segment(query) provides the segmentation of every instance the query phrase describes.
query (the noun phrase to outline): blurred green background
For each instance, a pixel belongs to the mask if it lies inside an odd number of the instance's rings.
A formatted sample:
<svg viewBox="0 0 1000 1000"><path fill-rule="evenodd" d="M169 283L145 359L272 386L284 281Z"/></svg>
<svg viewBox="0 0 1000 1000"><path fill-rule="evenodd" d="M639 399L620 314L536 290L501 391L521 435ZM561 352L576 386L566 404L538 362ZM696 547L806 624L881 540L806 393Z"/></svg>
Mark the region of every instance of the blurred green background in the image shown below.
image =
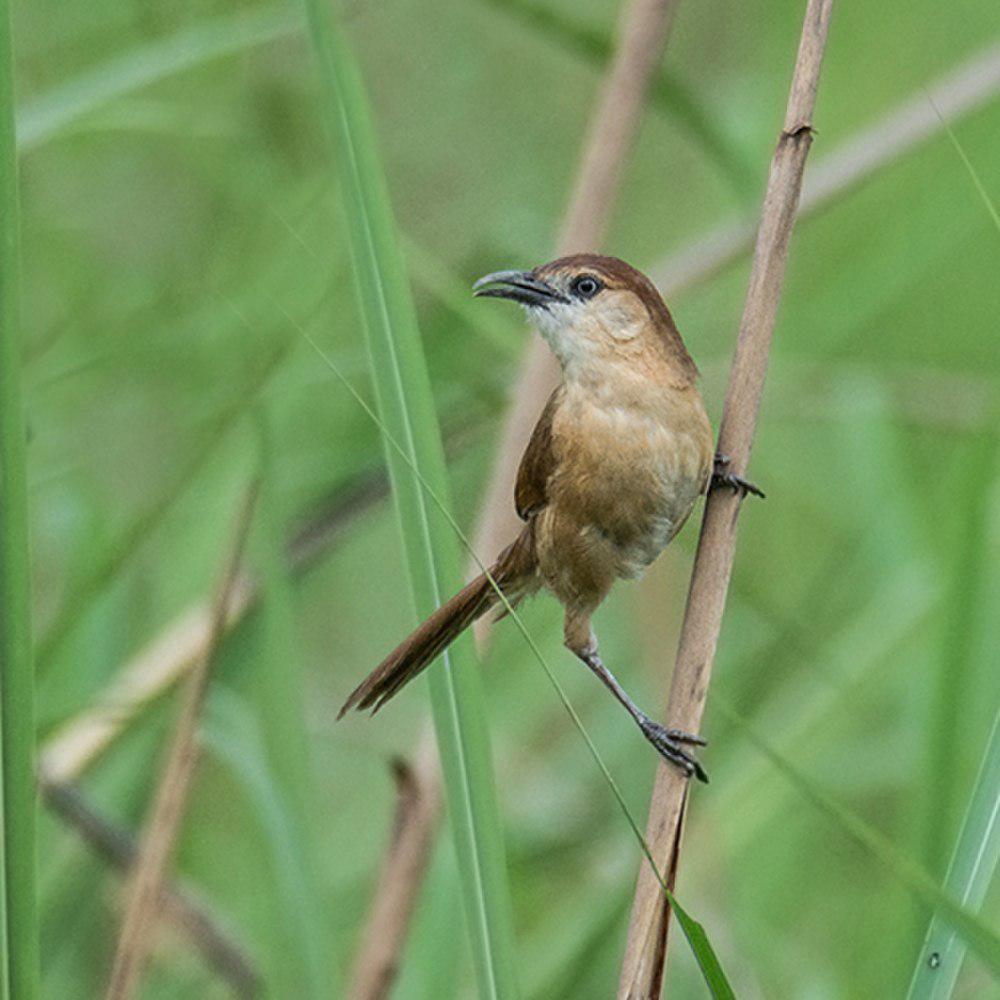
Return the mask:
<svg viewBox="0 0 1000 1000"><path fill-rule="evenodd" d="M21 144L28 422L39 660L38 722L42 740L97 699L126 660L216 583L240 496L255 473L266 481L248 562L264 576L267 600L223 645L209 708L206 745L176 865L258 962L273 996L341 995L394 811L388 759L415 751L428 709L422 680L377 718L332 722L345 695L413 623L392 504L379 486L383 457L377 429L299 335L301 325L370 396L365 352L314 62L299 9L218 2L56 4L43 0L15 10ZM955 149L943 132L803 224L795 235L751 472L770 498L746 505L716 674L719 689L781 753L939 877L943 874L1000 695L1000 614L997 446L1000 239ZM617 7L597 0L530 0L538 17L507 0L349 0L340 15L362 65L411 273L461 523L473 525L511 385L530 334L513 310L468 301L468 284L482 273L550 258L603 65L593 39L612 39ZM930 913L773 769L710 702L705 728L712 785L694 791L677 894L705 925L739 996L752 997L890 997L904 993ZM607 998L616 983L639 851L608 789L516 629L503 623L484 667L524 992L532 998ZM804 5L796 0L682 3L664 63L673 98L650 106L604 249L648 269L719 224L757 211L785 101ZM811 163L1000 36L995 0L841 5L836 9L820 91ZM44 996L100 995L120 918L120 879L48 814L40 829ZM605 658L642 705L662 705L697 528L693 523L641 584L621 584L596 619ZM561 646L558 606L542 597L523 612L637 814L644 817L656 759L610 698ZM406 953L396 997L469 996L474 987L447 838L443 839ZM177 699L165 696L140 716L81 780L88 795L110 818L137 830L147 807ZM700 368L710 412L717 421L748 272L747 257L669 303ZM148 974L144 997L228 995L181 936L165 933ZM360 491L365 497L306 573L285 572L276 554L284 538ZM1000 200L1000 100L957 122L956 134L994 200ZM685 947L671 953L672 996L704 995ZM1000 995L970 959L958 995ZM996 925L1000 896L992 891L983 916Z"/></svg>

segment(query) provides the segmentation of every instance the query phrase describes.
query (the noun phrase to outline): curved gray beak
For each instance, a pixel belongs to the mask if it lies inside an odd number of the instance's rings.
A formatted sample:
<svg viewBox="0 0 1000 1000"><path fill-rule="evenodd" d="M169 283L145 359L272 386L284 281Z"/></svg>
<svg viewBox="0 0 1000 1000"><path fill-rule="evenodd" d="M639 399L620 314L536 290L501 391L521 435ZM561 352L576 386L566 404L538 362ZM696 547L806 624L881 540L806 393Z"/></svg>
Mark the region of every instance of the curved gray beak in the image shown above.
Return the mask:
<svg viewBox="0 0 1000 1000"><path fill-rule="evenodd" d="M474 295L478 297L495 297L509 299L531 307L546 307L553 302L567 302L567 298L550 284L534 277L530 271L507 270L491 273L477 280L473 286Z"/></svg>

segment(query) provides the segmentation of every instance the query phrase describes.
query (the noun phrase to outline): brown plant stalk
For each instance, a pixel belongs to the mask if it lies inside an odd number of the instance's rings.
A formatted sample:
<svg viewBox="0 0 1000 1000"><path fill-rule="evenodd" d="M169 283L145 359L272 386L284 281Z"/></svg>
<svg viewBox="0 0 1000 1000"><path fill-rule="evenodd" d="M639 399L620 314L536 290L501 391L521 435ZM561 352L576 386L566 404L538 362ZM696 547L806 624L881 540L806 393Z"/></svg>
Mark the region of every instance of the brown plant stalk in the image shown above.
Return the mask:
<svg viewBox="0 0 1000 1000"><path fill-rule="evenodd" d="M740 476L746 472L757 418L804 169L813 134L812 118L833 0L808 0L785 118L771 165L746 298L719 433L718 450L729 457L731 469ZM740 497L735 491L715 490L707 499L671 685L666 716L670 724L689 732L699 732L733 564ZM637 1000L660 996L663 978L669 909L657 877L647 861L641 862L617 996ZM646 831L647 844L660 870L674 875L678 863L681 822L689 783L679 770L661 763L657 773Z"/></svg>
<svg viewBox="0 0 1000 1000"><path fill-rule="evenodd" d="M398 972L400 958L433 846L442 806L442 788L437 768L436 748L433 740L423 740L418 748L419 755L413 766L399 758L391 762L397 790L397 803L389 846L384 857L364 935L355 963L348 995L353 1000L387 996Z"/></svg>
<svg viewBox="0 0 1000 1000"><path fill-rule="evenodd" d="M106 996L110 1000L130 1000L137 992L143 969L152 946L153 931L166 873L180 829L198 756L197 735L216 651L224 635L229 605L240 577L239 569L258 491L256 482L248 491L240 512L234 541L213 611L210 638L203 656L191 671L166 764L158 786L128 894L124 918Z"/></svg>

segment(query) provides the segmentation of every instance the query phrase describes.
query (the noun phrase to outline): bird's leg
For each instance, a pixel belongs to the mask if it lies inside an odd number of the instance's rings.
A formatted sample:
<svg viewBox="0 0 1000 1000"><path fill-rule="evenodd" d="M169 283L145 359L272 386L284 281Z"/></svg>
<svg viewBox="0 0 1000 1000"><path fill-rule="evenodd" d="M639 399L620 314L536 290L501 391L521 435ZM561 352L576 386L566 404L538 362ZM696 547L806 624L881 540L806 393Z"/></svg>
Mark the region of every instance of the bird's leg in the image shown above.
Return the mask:
<svg viewBox="0 0 1000 1000"><path fill-rule="evenodd" d="M591 670L613 694L634 719L645 737L665 759L677 766L688 777L694 776L703 782L708 783L707 773L695 757L684 748L684 744L706 746L706 741L698 736L689 734L676 729L667 728L652 720L641 711L598 656L596 640L591 636L589 641L581 646L567 641L567 645Z"/></svg>
<svg viewBox="0 0 1000 1000"><path fill-rule="evenodd" d="M712 487L726 486L743 497L749 493L765 499L765 493L753 483L736 475L729 470L731 459L727 456L717 452L715 456L711 483Z"/></svg>

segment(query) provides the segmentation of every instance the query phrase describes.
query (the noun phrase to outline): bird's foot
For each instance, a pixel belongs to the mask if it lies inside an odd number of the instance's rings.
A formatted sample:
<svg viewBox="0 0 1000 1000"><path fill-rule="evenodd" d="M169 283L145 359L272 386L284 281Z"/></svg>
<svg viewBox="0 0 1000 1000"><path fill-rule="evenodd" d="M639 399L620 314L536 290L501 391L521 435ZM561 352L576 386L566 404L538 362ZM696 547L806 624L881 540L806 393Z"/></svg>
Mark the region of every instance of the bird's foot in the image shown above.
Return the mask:
<svg viewBox="0 0 1000 1000"><path fill-rule="evenodd" d="M649 719L645 719L640 725L646 738L664 758L676 766L689 778L693 776L707 785L709 779L705 770L696 758L686 749L685 745L707 746L707 741L700 737L675 729L665 727Z"/></svg>
<svg viewBox="0 0 1000 1000"><path fill-rule="evenodd" d="M722 486L730 488L742 497L751 494L765 499L765 493L753 483L729 471L730 461L729 456L717 453L714 459L714 465L712 477L712 487L718 487Z"/></svg>

